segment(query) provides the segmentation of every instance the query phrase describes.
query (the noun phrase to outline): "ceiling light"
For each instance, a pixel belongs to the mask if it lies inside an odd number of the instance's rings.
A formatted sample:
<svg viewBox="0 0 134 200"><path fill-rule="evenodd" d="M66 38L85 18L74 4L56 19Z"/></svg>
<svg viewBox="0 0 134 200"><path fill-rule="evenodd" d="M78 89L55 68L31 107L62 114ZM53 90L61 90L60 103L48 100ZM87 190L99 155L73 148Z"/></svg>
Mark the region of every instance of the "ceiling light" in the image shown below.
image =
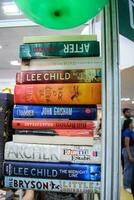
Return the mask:
<svg viewBox="0 0 134 200"><path fill-rule="evenodd" d="M125 98L124 101L130 101L130 98Z"/></svg>
<svg viewBox="0 0 134 200"><path fill-rule="evenodd" d="M132 104L134 104L134 101L132 101Z"/></svg>
<svg viewBox="0 0 134 200"><path fill-rule="evenodd" d="M0 45L0 49L4 48L2 46L2 45Z"/></svg>
<svg viewBox="0 0 134 200"><path fill-rule="evenodd" d="M121 98L121 101L130 101L130 98Z"/></svg>
<svg viewBox="0 0 134 200"><path fill-rule="evenodd" d="M5 15L22 15L21 11L19 9L16 5L15 2L11 1L12 2L6 2L2 3L2 8Z"/></svg>
<svg viewBox="0 0 134 200"><path fill-rule="evenodd" d="M22 64L17 61L19 60L12 60L14 61L10 61L10 64L14 66L20 66Z"/></svg>

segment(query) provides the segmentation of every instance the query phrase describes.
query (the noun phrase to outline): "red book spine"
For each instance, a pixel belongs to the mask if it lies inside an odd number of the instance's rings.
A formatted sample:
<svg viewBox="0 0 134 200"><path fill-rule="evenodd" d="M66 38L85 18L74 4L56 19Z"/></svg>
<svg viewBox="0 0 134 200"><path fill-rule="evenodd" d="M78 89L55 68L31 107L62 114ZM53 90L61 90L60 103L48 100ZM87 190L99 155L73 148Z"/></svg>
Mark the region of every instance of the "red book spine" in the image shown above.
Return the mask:
<svg viewBox="0 0 134 200"><path fill-rule="evenodd" d="M88 129L93 130L95 127L95 123L92 121L81 120L83 121L77 120L13 120L12 123L13 128L16 129Z"/></svg>
<svg viewBox="0 0 134 200"><path fill-rule="evenodd" d="M54 129L54 130L56 134L56 135L61 136L67 136L76 137L74 136L81 137L93 137L94 133L94 129L87 130L79 129Z"/></svg>

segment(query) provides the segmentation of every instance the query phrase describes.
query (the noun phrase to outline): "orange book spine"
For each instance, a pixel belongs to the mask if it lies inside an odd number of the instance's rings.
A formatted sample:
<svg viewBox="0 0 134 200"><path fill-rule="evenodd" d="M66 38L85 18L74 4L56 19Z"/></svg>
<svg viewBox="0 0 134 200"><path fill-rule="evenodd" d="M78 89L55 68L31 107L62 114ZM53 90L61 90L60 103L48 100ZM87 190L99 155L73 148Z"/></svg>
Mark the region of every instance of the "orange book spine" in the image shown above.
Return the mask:
<svg viewBox="0 0 134 200"><path fill-rule="evenodd" d="M93 121L83 120L79 121L81 120L24 120L20 119L22 120L14 120L12 121L12 125L14 129L91 129L91 130L95 127L95 123Z"/></svg>
<svg viewBox="0 0 134 200"><path fill-rule="evenodd" d="M14 96L14 100L16 104L64 104L73 105L78 104L76 105L85 104L83 105L92 104L101 104L101 83L71 83L67 84L37 84L17 85L15 87Z"/></svg>

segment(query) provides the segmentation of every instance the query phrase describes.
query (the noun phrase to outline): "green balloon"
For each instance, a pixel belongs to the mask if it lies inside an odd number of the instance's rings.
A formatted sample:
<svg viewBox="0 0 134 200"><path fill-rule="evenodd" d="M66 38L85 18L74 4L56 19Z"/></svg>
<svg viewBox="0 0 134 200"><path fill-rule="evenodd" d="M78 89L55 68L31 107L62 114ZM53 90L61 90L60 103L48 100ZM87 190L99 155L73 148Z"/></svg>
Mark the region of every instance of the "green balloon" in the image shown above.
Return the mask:
<svg viewBox="0 0 134 200"><path fill-rule="evenodd" d="M66 29L75 27L80 25L86 22L93 17L97 15L97 14L105 5L108 1L109 0L16 0L16 2L18 6L26 16L38 24L39 24L46 27L56 29Z"/></svg>

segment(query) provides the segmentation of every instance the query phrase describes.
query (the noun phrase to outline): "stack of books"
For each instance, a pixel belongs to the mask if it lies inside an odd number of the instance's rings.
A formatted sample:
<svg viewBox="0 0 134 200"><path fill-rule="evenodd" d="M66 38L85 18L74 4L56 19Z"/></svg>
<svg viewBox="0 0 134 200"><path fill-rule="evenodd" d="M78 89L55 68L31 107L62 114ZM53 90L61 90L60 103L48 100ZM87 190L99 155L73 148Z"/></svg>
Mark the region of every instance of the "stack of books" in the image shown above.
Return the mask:
<svg viewBox="0 0 134 200"><path fill-rule="evenodd" d="M0 187L2 183L3 173L2 175L2 170L4 159L4 150L5 142L10 141L8 140L12 140L12 136L13 132L11 121L12 123L12 119L13 103L13 96L12 94L4 93L0 93Z"/></svg>
<svg viewBox="0 0 134 200"><path fill-rule="evenodd" d="M101 67L94 62L100 54L99 49L99 42L96 41L96 36L68 36L34 37L24 38L24 44L20 46L20 57L22 60L22 71L17 73L16 80L16 84L14 92L14 99L15 103L13 117L13 127L15 130L15 134L13 137L13 142L7 142L5 149L5 160L4 164L5 186L18 189L28 189L57 192L71 192L75 193L92 192L100 192L101 170L101 145L94 142L94 136L97 124L97 105L101 105Z"/></svg>

